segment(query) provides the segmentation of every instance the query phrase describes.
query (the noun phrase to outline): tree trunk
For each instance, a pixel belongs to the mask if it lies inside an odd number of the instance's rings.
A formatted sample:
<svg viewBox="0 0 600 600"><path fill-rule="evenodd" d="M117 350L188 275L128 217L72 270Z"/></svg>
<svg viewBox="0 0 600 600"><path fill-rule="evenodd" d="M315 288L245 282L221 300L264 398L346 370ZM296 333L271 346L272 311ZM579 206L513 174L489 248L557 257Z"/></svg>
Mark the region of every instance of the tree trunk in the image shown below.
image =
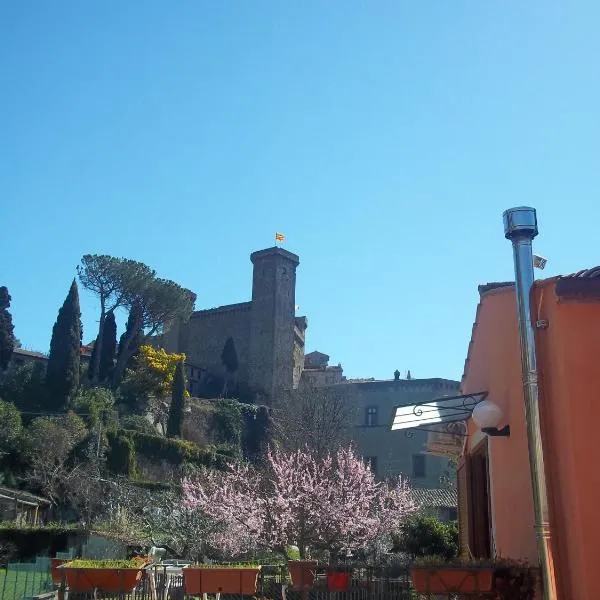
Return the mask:
<svg viewBox="0 0 600 600"><path fill-rule="evenodd" d="M306 560L306 543L303 535L302 534L299 536L298 543L298 547L301 561L302 560Z"/></svg>
<svg viewBox="0 0 600 600"><path fill-rule="evenodd" d="M92 375L91 380L94 385L98 382L100 359L100 353L101 355L105 317L106 317L105 302L102 296L100 300L101 306L101 312L99 324L99 329L94 348L95 348L92 358L91 373Z"/></svg>
<svg viewBox="0 0 600 600"><path fill-rule="evenodd" d="M113 371L112 382L113 388L117 388L121 382L126 366L132 355L131 342L141 329L142 324L140 322L139 327L133 328L132 329L129 337L123 340L122 345L119 349L118 357Z"/></svg>

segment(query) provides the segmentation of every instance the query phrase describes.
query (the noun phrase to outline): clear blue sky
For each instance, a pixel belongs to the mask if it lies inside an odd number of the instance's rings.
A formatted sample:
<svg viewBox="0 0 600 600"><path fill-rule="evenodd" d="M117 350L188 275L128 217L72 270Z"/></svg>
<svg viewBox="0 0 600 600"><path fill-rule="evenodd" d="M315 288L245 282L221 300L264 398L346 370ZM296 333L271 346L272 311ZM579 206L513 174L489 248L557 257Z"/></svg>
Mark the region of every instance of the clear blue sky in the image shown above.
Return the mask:
<svg viewBox="0 0 600 600"><path fill-rule="evenodd" d="M47 351L53 322L83 253L106 253L138 259L198 293L197 309L250 299L250 251L272 245L275 230L287 234L286 247L300 255L296 300L309 320L307 349L324 351L351 376L390 378L395 367L414 376L460 378L475 313L478 283L512 278L511 246L503 237L502 210L525 203L537 207L541 232L535 250L550 259L545 274L569 272L600 263L598 232L600 220L600 44L598 3L554 0L388 1L343 0L311 1L48 1L8 0L0 4L0 283L10 288L16 333L25 347ZM84 292L82 302L85 342L96 336L97 303Z"/></svg>

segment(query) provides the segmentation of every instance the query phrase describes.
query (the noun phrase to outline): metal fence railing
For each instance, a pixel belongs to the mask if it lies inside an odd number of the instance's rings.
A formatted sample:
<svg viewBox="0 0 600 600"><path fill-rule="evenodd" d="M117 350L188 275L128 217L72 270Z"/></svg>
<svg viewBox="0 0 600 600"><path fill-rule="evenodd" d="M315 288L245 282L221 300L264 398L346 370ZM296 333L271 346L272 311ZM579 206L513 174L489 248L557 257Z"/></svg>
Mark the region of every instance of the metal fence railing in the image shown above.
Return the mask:
<svg viewBox="0 0 600 600"><path fill-rule="evenodd" d="M353 565L349 590L333 592L329 590L325 568L317 568L312 589L301 591L294 590L289 579L287 568L281 565L263 565L258 580L255 600L464 600L476 598L496 598L500 596L478 593L474 596L453 594L439 595L419 595L412 589L409 563L400 563L378 567L362 565ZM139 581L132 591L122 592L107 592L97 588L88 593L74 592L68 589L65 576L59 585L52 585L50 558L38 558L35 563L9 563L6 569L0 569L0 600L27 600L54 590L57 600L194 600L194 596L185 596L182 564L158 564L145 568ZM201 600L250 600L249 596L225 594L209 595L200 595ZM522 598L519 596L509 596L509 598Z"/></svg>
<svg viewBox="0 0 600 600"><path fill-rule="evenodd" d="M34 563L8 563L5 568L0 568L0 600L20 600L47 592L53 589L50 573L50 559L43 557L38 557Z"/></svg>
<svg viewBox="0 0 600 600"><path fill-rule="evenodd" d="M349 590L345 592L330 592L327 587L324 569L318 569L313 589L300 593L290 587L286 568L282 566L271 566L267 565L262 567L257 586L255 598L266 600L416 600L417 596L411 591L408 566L396 570L394 578L371 567L359 567L354 569ZM95 600L184 600L183 574L180 567L155 565L144 570L141 580L133 591L120 593L108 593L98 589L91 593L68 594L64 584L65 600ZM205 595L202 600L248 600L248 596L225 594Z"/></svg>

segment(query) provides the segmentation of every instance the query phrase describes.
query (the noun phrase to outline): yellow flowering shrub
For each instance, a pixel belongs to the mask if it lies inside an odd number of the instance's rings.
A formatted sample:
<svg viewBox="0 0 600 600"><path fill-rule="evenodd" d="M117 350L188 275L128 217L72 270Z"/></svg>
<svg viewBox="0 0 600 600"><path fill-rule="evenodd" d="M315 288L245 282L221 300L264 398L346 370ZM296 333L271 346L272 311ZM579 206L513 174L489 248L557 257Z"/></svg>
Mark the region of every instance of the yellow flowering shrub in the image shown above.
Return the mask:
<svg viewBox="0 0 600 600"><path fill-rule="evenodd" d="M142 345L139 350L139 354L135 371L145 371L148 376L155 384L156 388L155 392L158 396L167 397L171 396L174 375L177 363L181 361L185 361L186 357L185 353L169 353L161 348L157 349L148 345ZM186 397L190 397L186 389Z"/></svg>

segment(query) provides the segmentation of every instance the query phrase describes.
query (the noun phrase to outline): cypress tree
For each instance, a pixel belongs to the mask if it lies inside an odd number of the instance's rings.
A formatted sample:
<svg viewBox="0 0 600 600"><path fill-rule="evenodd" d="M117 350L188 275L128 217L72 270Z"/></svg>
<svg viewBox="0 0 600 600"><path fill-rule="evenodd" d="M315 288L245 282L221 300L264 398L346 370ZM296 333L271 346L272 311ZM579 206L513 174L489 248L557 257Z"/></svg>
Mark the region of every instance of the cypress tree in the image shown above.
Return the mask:
<svg viewBox="0 0 600 600"><path fill-rule="evenodd" d="M228 337L223 348L221 356L221 360L227 371L227 372L232 374L236 372L239 366L237 354L234 343L232 337Z"/></svg>
<svg viewBox="0 0 600 600"><path fill-rule="evenodd" d="M143 339L143 331L139 324L141 321L141 308L138 303L133 305L129 313L125 331L120 337L117 357L121 356L125 340L132 339L132 341L129 345L129 347L135 349L130 360L127 364L129 368L133 358L136 356Z"/></svg>
<svg viewBox="0 0 600 600"><path fill-rule="evenodd" d="M106 380L110 375L113 369L117 343L116 337L117 333L117 327L114 312L112 311L107 314L104 322L103 331L103 339L100 354L99 369L98 380L102 381Z"/></svg>
<svg viewBox="0 0 600 600"><path fill-rule="evenodd" d="M98 345L97 342L97 337L93 346L92 351L88 365L87 376L93 382L95 373L94 372L94 365L97 364L96 359Z"/></svg>
<svg viewBox="0 0 600 600"><path fill-rule="evenodd" d="M227 372L228 377L226 376L223 381L223 386L221 394L222 397L227 397L228 393L228 388L229 378L231 378L237 370L239 365L237 354L235 347L234 342L232 337L228 337L224 345L221 355L221 360Z"/></svg>
<svg viewBox="0 0 600 600"><path fill-rule="evenodd" d="M0 286L0 371L4 371L7 367L10 361L15 345L14 328L11 313L7 310L10 306L11 297L6 286Z"/></svg>
<svg viewBox="0 0 600 600"><path fill-rule="evenodd" d="M46 374L46 385L49 393L48 408L52 410L64 410L67 406L69 401L75 394L79 386L80 359L82 332L81 317L77 282L73 280L68 295L59 311L58 316L53 328Z"/></svg>
<svg viewBox="0 0 600 600"><path fill-rule="evenodd" d="M167 437L180 437L184 418L185 396L185 379L184 362L180 361L177 365L175 370L172 388L172 399L168 415L167 432Z"/></svg>

